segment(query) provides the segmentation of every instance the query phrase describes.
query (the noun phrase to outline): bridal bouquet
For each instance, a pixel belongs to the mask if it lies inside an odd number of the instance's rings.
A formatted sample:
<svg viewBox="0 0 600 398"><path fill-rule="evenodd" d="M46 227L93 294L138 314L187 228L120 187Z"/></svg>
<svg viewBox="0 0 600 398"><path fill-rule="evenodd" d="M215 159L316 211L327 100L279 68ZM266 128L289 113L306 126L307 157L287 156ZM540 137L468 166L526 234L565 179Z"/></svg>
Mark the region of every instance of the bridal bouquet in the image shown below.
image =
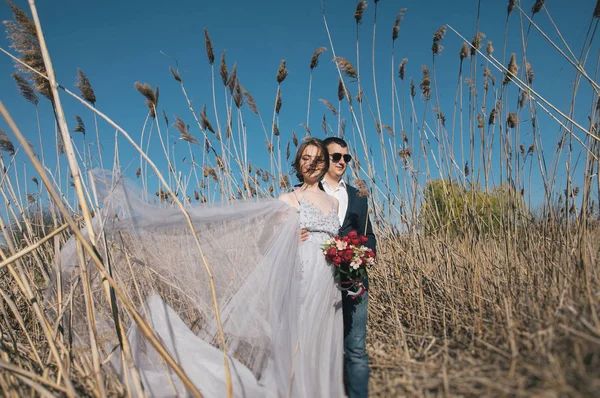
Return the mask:
<svg viewBox="0 0 600 398"><path fill-rule="evenodd" d="M362 281L366 274L366 270L374 265L375 259L375 253L369 248L364 245L369 241L367 237L363 235L358 235L357 231L351 231L347 236L339 237L337 236L327 241L323 245L323 252L327 261L334 265L340 273L346 276L346 280L341 283L342 288L354 299L360 298L366 291Z"/></svg>

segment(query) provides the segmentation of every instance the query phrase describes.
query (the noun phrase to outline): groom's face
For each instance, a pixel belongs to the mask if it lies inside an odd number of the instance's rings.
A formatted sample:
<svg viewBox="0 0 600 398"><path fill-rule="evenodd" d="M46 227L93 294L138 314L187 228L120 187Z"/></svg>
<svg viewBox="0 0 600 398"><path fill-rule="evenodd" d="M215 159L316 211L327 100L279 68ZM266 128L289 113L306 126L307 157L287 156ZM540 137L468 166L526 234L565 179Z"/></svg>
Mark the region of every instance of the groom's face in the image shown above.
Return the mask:
<svg viewBox="0 0 600 398"><path fill-rule="evenodd" d="M329 177L335 180L340 180L345 172L348 165L345 161L343 155L349 154L349 150L348 147L343 147L334 143L332 143L326 146L329 153L330 159L330 166L327 173ZM331 159L333 154L338 153L342 155L340 160L337 162L335 162Z"/></svg>

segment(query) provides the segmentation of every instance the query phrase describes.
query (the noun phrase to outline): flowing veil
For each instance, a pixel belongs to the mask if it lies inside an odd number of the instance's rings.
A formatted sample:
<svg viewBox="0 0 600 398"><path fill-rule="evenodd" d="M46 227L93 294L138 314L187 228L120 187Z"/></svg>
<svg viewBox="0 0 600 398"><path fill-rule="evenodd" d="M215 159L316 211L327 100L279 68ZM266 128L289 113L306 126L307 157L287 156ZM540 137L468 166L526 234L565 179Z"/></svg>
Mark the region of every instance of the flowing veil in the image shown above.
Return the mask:
<svg viewBox="0 0 600 398"><path fill-rule="evenodd" d="M186 206L200 242L205 260L211 271L231 369L234 397L287 396L292 389L294 360L300 302L298 255L299 216L295 209L276 199L250 200ZM155 203L144 199L144 193L133 182L113 173L101 170L93 173L95 193L102 205L93 222L99 252L110 266L112 276L153 329L163 345L205 397L226 397L225 371L208 273L192 232L181 211L173 205L157 199ZM119 318L125 327L135 365L148 396L187 396L184 385L162 360L125 311L119 310ZM72 237L63 247L60 257L64 296L69 294L70 330L73 347L90 345L85 300L75 241ZM110 361L114 370L128 382L128 376L121 364L119 347L113 314L99 275L90 263L87 270L93 296L95 323L103 361ZM50 310L59 311L54 285L48 288L47 297Z"/></svg>

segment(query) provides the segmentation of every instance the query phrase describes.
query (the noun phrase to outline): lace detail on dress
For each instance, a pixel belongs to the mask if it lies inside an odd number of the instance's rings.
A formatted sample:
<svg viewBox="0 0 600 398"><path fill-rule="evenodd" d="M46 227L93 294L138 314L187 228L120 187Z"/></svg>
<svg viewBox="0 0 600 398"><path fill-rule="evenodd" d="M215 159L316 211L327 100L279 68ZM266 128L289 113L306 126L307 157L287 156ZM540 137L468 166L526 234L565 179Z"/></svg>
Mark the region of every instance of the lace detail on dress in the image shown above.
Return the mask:
<svg viewBox="0 0 600 398"><path fill-rule="evenodd" d="M297 196L300 206L300 225L302 229L306 229L310 234L309 239L316 241L320 244L338 234L340 226L338 216L333 205L329 212L324 212L309 201L299 196Z"/></svg>

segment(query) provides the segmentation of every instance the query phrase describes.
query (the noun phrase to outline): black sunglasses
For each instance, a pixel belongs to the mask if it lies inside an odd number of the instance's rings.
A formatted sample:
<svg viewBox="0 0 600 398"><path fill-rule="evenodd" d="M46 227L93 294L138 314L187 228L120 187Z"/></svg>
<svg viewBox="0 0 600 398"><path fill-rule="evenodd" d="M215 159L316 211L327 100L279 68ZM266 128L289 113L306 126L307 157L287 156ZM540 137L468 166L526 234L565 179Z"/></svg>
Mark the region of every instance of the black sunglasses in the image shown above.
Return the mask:
<svg viewBox="0 0 600 398"><path fill-rule="evenodd" d="M331 158L331 159L334 163L338 163L342 158L342 156L345 162L346 163L350 163L352 160L352 156L349 154L334 153L330 154Z"/></svg>

